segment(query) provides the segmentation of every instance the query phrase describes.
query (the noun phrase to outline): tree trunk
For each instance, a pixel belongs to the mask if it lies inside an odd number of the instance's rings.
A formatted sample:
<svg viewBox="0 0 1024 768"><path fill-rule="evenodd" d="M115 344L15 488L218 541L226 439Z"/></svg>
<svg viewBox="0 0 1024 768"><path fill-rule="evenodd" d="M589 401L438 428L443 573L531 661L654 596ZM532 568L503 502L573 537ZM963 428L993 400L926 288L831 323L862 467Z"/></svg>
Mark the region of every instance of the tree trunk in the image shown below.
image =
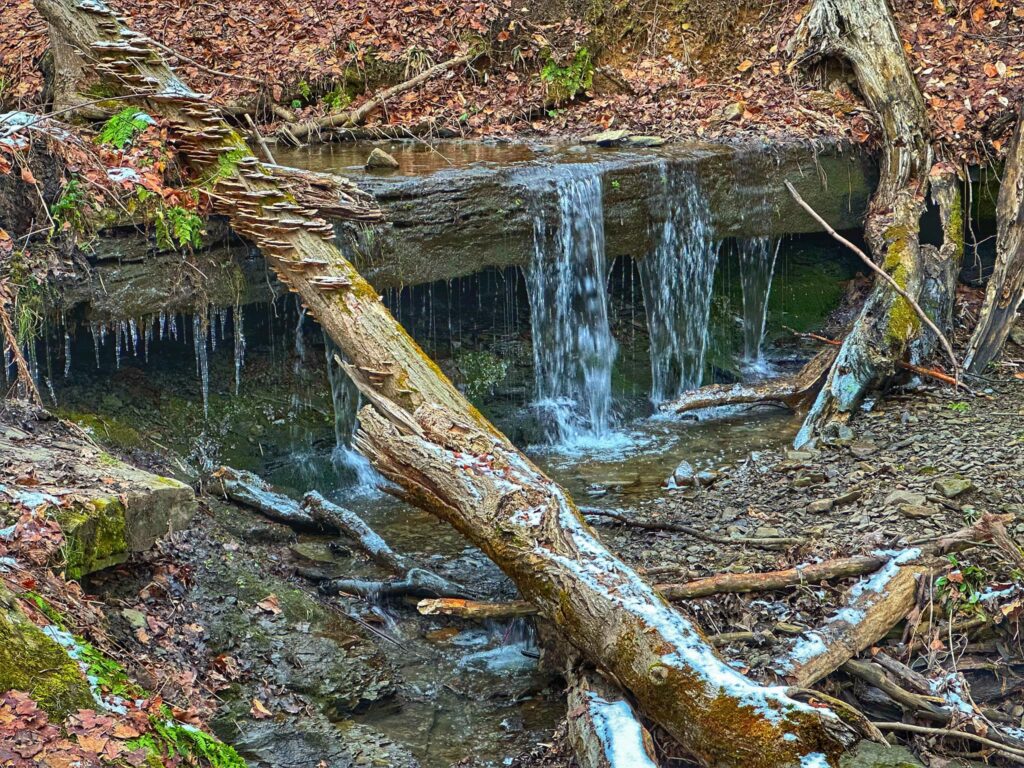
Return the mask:
<svg viewBox="0 0 1024 768"><path fill-rule="evenodd" d="M1000 354L1024 300L1024 109L1022 109L1008 154L996 206L997 234L995 269L988 283L985 302L978 323L967 348L964 365L971 371L980 374Z"/></svg>
<svg viewBox="0 0 1024 768"><path fill-rule="evenodd" d="M212 186L215 209L229 216L234 228L259 246L279 277L297 292L350 362L344 367L367 398L356 443L381 472L400 487L405 497L449 522L490 556L568 641L633 695L642 711L671 734L704 765L720 768L775 768L798 765L807 756L834 762L851 736L834 714L790 699L783 688L757 685L724 662L694 626L602 545L566 493L543 474L469 404L382 305L377 294L335 247L332 227L303 205L293 188L260 164L209 103L177 80L148 39L133 35L98 1L35 0L54 32L78 49L100 58L108 81L136 94L151 110L166 115L182 158Z"/></svg>
<svg viewBox="0 0 1024 768"><path fill-rule="evenodd" d="M567 692L568 724L568 736L580 768L659 768L654 758L653 740L648 732L639 721L630 705L619 692L593 672L576 668L568 673L569 686Z"/></svg>
<svg viewBox="0 0 1024 768"><path fill-rule="evenodd" d="M883 140L879 185L870 204L865 225L865 236L873 257L914 300L918 299L924 279L919 238L920 219L924 209L932 158L930 134L924 101L908 64L891 15L884 0L817 0L801 23L792 46L805 62L835 57L851 64L861 93L878 118L882 128ZM919 335L921 324L912 307L885 282L878 280L845 341L825 383L798 436L798 446L821 434L831 422L844 422L870 389L881 385L894 372L897 361L903 358L911 341Z"/></svg>

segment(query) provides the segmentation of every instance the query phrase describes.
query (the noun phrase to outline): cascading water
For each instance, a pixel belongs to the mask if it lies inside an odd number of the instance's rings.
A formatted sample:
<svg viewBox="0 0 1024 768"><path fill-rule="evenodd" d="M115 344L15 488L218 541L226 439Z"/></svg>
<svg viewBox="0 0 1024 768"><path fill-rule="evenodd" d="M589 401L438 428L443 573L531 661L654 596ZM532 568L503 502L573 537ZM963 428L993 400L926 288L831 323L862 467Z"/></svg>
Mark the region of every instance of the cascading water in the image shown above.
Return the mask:
<svg viewBox="0 0 1024 768"><path fill-rule="evenodd" d="M611 372L618 348L610 332L601 179L598 169L585 165L556 167L553 183L558 215L556 225L550 227L540 200L534 219L534 257L525 272L530 305L535 373L535 401L548 443L570 448L595 442L608 433L612 424Z"/></svg>
<svg viewBox="0 0 1024 768"><path fill-rule="evenodd" d="M649 331L652 378L651 400L656 404L699 386L702 382L715 269L717 265L720 243L714 239L710 211L694 173L663 163L661 170L663 212L652 212L651 251L638 263Z"/></svg>
<svg viewBox="0 0 1024 768"><path fill-rule="evenodd" d="M764 369L763 345L767 323L768 304L781 240L765 236L738 240L737 245L742 293L743 320L744 361L747 365L756 370Z"/></svg>
<svg viewBox="0 0 1024 768"><path fill-rule="evenodd" d="M383 481L364 456L351 447L352 438L358 425L357 415L360 405L360 395L355 385L338 364L335 358L340 355L340 351L328 336L324 334L328 380L330 385L334 412L334 420L336 444L331 458L338 472L351 477L352 484L359 488L375 488Z"/></svg>

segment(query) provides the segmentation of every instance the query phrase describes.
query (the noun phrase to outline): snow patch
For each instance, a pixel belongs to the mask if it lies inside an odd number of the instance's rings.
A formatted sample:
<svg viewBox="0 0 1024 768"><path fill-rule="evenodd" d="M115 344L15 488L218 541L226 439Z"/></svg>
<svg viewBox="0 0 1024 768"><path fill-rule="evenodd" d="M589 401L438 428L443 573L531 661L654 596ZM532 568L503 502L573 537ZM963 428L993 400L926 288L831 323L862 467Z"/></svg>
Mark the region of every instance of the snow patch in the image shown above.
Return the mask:
<svg viewBox="0 0 1024 768"><path fill-rule="evenodd" d="M610 702L589 690L587 694L589 712L597 735L611 768L658 768L645 751L642 727L628 704L623 700Z"/></svg>

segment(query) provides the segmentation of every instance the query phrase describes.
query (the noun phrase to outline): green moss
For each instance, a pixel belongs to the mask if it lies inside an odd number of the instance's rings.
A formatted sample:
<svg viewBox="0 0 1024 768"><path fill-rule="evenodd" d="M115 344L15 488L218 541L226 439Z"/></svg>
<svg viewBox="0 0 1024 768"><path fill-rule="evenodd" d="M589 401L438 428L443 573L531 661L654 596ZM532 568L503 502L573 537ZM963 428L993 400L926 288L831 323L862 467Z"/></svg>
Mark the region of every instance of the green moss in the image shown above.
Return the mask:
<svg viewBox="0 0 1024 768"><path fill-rule="evenodd" d="M576 51L571 61L564 66L558 64L556 60L550 55L541 72L540 77L547 90L548 104L559 105L571 100L591 87L593 78L594 66L592 55L587 48L583 47Z"/></svg>
<svg viewBox="0 0 1024 768"><path fill-rule="evenodd" d="M52 719L59 722L72 712L93 706L93 701L88 684L79 666L54 639L48 636L22 613L12 595L0 585L0 691L19 690L29 694Z"/></svg>
<svg viewBox="0 0 1024 768"><path fill-rule="evenodd" d="M509 361L501 359L489 352L481 350L461 352L456 358L456 364L463 377L465 393L472 400L476 400L493 393L496 387L506 378L509 368Z"/></svg>
<svg viewBox="0 0 1024 768"><path fill-rule="evenodd" d="M54 510L54 515L60 525L66 540L64 549L65 569L69 578L77 579L87 574L123 561L129 551L126 534L126 521L124 504L118 499L109 497L94 500L72 508Z"/></svg>
<svg viewBox="0 0 1024 768"><path fill-rule="evenodd" d="M885 334L887 343L894 349L903 348L916 334L920 328L921 322L913 307L902 296L896 296L889 311ZM905 290L909 284L908 251L908 242L909 234L905 227L891 226L884 234L886 240L889 244L883 266L897 284Z"/></svg>

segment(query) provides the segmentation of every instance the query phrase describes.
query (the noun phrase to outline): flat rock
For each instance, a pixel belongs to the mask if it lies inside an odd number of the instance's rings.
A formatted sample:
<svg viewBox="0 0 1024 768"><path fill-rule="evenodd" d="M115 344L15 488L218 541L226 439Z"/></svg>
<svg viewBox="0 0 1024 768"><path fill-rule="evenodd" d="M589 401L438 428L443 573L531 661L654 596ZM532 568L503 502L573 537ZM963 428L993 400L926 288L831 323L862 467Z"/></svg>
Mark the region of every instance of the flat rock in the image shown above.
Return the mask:
<svg viewBox="0 0 1024 768"><path fill-rule="evenodd" d="M818 514L827 512L833 509L834 503L834 499L821 499L810 502L806 507L806 511L810 513L814 513Z"/></svg>
<svg viewBox="0 0 1024 768"><path fill-rule="evenodd" d="M906 505L915 506L923 506L926 502L926 498L924 494L903 490L897 490L890 493L885 499L883 503L885 507L898 507Z"/></svg>
<svg viewBox="0 0 1024 768"><path fill-rule="evenodd" d="M660 136L646 135L632 135L627 137L626 142L628 145L636 147L654 147L666 144L666 139Z"/></svg>
<svg viewBox="0 0 1024 768"><path fill-rule="evenodd" d="M975 488L973 482L968 479L958 476L949 476L936 479L932 487L945 498L950 499Z"/></svg>
<svg viewBox="0 0 1024 768"><path fill-rule="evenodd" d="M627 130L621 129L619 130L608 130L582 137L580 141L585 144L595 144L602 147L613 146L626 140L631 133Z"/></svg>
<svg viewBox="0 0 1024 768"><path fill-rule="evenodd" d="M913 518L924 518L932 516L938 513L938 508L927 505L904 504L899 507L900 513L906 517Z"/></svg>

